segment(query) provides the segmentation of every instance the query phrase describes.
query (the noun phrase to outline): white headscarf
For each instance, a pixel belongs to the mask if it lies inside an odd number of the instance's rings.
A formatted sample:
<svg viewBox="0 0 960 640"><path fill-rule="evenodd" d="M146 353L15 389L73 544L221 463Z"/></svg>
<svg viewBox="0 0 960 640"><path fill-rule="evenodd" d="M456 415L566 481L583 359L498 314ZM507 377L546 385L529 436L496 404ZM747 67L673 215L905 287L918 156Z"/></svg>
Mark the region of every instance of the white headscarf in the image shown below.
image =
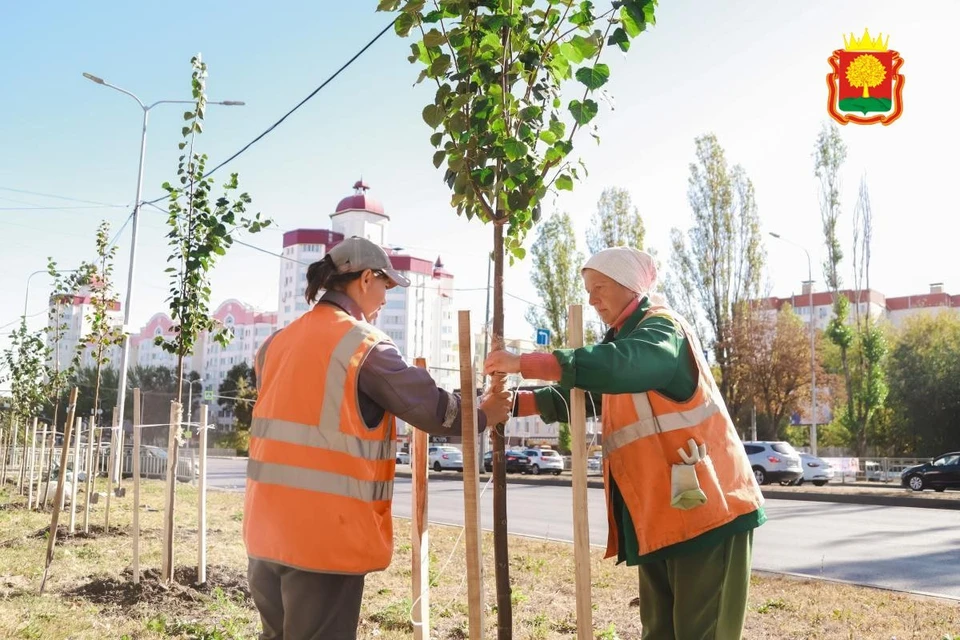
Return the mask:
<svg viewBox="0 0 960 640"><path fill-rule="evenodd" d="M591 257L584 266L582 270L593 269L605 275L630 290L640 295L651 293L658 283L658 273L654 259L650 254L630 247L615 247L602 250Z"/></svg>

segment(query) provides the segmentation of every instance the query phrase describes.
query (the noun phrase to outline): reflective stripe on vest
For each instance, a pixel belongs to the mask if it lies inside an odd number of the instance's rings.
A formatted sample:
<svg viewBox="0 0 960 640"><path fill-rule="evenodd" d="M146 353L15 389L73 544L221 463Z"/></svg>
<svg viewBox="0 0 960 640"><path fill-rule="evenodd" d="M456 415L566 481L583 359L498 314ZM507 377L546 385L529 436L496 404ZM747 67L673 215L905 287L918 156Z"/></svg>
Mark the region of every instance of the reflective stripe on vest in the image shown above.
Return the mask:
<svg viewBox="0 0 960 640"><path fill-rule="evenodd" d="M602 446L605 456L639 439L651 436L660 433L695 427L720 411L720 407L713 399L708 397L704 403L691 409L655 416L649 400L646 393L631 395L640 420L618 429L603 439Z"/></svg>
<svg viewBox="0 0 960 640"><path fill-rule="evenodd" d="M366 426L359 405L359 371L371 349L390 338L375 328L330 305L321 304L269 338L257 355L259 397L252 417L243 532L248 555L304 570L345 574L363 574L387 568L393 549L391 506L394 483L396 438L395 419L388 411L375 427Z"/></svg>
<svg viewBox="0 0 960 640"><path fill-rule="evenodd" d="M311 469L306 469L279 464L250 460L248 464L247 477L253 481L324 493L329 493L366 502L390 500L393 492L393 481L381 482L360 480L339 474Z"/></svg>
<svg viewBox="0 0 960 640"><path fill-rule="evenodd" d="M366 440L344 433L336 428L330 428L330 422L321 422L319 427L281 420L258 417L253 419L251 430L251 436L285 443L343 453L355 457L373 461L395 459L396 442L392 439Z"/></svg>

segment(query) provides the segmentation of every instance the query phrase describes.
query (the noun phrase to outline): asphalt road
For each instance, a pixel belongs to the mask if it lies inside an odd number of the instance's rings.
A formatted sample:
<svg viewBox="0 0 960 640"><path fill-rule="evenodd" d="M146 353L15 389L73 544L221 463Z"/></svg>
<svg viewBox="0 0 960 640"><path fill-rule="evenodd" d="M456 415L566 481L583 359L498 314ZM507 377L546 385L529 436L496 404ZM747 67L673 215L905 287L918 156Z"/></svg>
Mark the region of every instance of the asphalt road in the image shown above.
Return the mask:
<svg viewBox="0 0 960 640"><path fill-rule="evenodd" d="M768 522L755 532L754 569L842 580L873 586L960 598L960 511L799 501L767 500ZM572 500L570 487L508 484L508 528L514 534L572 542ZM438 481L429 484L429 518L432 522L459 525L463 522L463 487L460 481ZM243 490L246 460L210 459L208 481L211 486L228 489ZM588 489L590 535L592 544L605 545L607 532L603 490ZM410 480L399 477L395 484L394 515L410 517ZM481 498L481 525L488 530L492 525L492 492L488 486Z"/></svg>

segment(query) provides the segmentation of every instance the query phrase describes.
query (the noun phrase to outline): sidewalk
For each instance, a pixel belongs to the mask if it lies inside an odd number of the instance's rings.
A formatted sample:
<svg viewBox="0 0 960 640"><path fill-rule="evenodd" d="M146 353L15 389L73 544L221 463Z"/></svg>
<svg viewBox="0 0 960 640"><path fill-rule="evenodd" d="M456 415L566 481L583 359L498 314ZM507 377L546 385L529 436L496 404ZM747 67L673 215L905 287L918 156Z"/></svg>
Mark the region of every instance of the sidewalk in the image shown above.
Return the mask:
<svg viewBox="0 0 960 640"><path fill-rule="evenodd" d="M795 500L888 506L960 510L960 491L938 493L931 491L913 492L893 484L860 482L841 484L831 483L821 487L803 485L799 487L774 485L763 485L761 489L765 499ZM507 474L507 484L558 486L572 487L572 479L567 472L560 476L540 476ZM428 482L462 480L462 472L429 472ZM603 479L598 476L588 476L587 487L603 489ZM406 465L399 465L395 475L400 478L412 478L411 473ZM490 474L484 472L479 475L482 484L489 479Z"/></svg>

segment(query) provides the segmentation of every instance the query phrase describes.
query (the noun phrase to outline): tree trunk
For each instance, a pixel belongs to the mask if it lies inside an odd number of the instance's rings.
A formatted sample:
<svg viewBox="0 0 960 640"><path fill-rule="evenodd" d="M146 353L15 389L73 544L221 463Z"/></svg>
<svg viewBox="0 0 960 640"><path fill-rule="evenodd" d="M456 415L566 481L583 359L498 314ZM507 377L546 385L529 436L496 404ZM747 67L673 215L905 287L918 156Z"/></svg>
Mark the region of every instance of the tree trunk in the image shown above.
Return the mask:
<svg viewBox="0 0 960 640"><path fill-rule="evenodd" d="M92 412L88 434L87 476L85 490L85 502L83 528L85 533L89 533L89 519L91 499L95 488L96 467L99 460L99 442L95 443L96 427L98 420L98 411L102 363L102 346L98 351L95 390ZM117 454L122 456L122 451Z"/></svg>
<svg viewBox="0 0 960 640"><path fill-rule="evenodd" d="M506 480L505 457L504 424L499 424L492 427L493 497L493 517L495 568L498 622L498 640L508 640L512 638L512 605L509 572L509 559L507 533ZM492 329L494 350L504 349L503 271L504 252L503 229L502 225L494 224L494 287ZM492 387L503 387L504 378L492 380Z"/></svg>
<svg viewBox="0 0 960 640"><path fill-rule="evenodd" d="M167 471L167 508L164 519L164 556L166 560L163 566L166 570L166 574L163 579L172 583L175 573L174 538L176 474L178 463L179 432L181 427L180 420L172 420L168 446ZM184 357L182 353L178 358L177 373L177 405L182 407L183 386L182 381L184 366ZM181 417L182 413L178 412L176 416Z"/></svg>

